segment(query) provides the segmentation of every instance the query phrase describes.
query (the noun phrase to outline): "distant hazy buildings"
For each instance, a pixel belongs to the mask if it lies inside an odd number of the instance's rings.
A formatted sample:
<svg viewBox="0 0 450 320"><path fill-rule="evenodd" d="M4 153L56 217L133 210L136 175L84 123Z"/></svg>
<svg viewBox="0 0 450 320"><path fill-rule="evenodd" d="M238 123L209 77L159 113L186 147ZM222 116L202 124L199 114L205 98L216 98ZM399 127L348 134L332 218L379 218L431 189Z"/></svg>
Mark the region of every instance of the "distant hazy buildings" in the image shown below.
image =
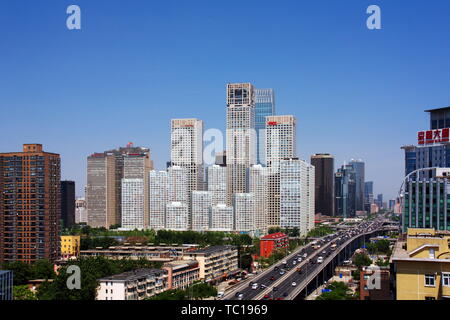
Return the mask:
<svg viewBox="0 0 450 320"><path fill-rule="evenodd" d="M354 160L352 159L349 164L353 167L355 176L354 178L355 180L355 211L363 211L364 209L364 192L365 184L364 186L365 180L365 163L361 160Z"/></svg>
<svg viewBox="0 0 450 320"><path fill-rule="evenodd" d="M373 181L368 181L366 182L365 183L365 194L364 192L365 200L365 210L369 212L371 211L370 209L372 204L374 203L373 183Z"/></svg>
<svg viewBox="0 0 450 320"><path fill-rule="evenodd" d="M344 164L335 174L335 215L340 216L346 218L350 218L355 216L356 212L356 200L355 202L356 194L356 174L353 166L348 164Z"/></svg>
<svg viewBox="0 0 450 320"><path fill-rule="evenodd" d="M82 223L86 223L88 222L87 209L86 201L84 197L76 199L75 204L75 223L77 224Z"/></svg>
<svg viewBox="0 0 450 320"><path fill-rule="evenodd" d="M324 215L330 216L334 216L334 199L335 195L334 188L334 157L329 154L316 154L311 157L311 163L315 168L315 209L316 213L320 213Z"/></svg>

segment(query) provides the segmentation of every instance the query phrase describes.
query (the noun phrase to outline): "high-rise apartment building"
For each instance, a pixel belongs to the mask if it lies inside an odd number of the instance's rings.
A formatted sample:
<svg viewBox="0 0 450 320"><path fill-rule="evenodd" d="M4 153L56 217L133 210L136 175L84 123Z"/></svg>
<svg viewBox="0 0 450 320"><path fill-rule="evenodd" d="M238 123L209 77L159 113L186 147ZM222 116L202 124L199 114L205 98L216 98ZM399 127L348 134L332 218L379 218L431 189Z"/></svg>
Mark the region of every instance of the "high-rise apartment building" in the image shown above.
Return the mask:
<svg viewBox="0 0 450 320"><path fill-rule="evenodd" d="M315 168L315 207L316 213L321 213L322 215L333 216L334 214L334 195L335 197L334 188L334 157L330 154L316 154L311 157L311 163Z"/></svg>
<svg viewBox="0 0 450 320"><path fill-rule="evenodd" d="M168 202L180 202L184 203L188 205L189 198L188 193L188 173L186 168L179 166L173 166L168 168Z"/></svg>
<svg viewBox="0 0 450 320"><path fill-rule="evenodd" d="M314 228L314 216L315 212L314 205L314 201L315 167L297 158L283 159L280 164L280 227L292 229L296 227L299 231L301 236L305 236L308 232Z"/></svg>
<svg viewBox="0 0 450 320"><path fill-rule="evenodd" d="M149 172L153 169L148 152L141 152L139 153L130 153L123 155L123 178L121 182L122 193L122 197L121 201L122 205L122 211L121 216L122 228L129 229L146 229L149 225L149 196L148 189L149 185L148 181L149 177Z"/></svg>
<svg viewBox="0 0 450 320"><path fill-rule="evenodd" d="M84 197L82 198L80 198L76 199L75 204L75 223L77 224L82 223L86 223L88 222L87 209L86 201Z"/></svg>
<svg viewBox="0 0 450 320"><path fill-rule="evenodd" d="M208 191L212 192L212 205L223 204L227 204L227 166L213 165L208 167L207 172L207 187Z"/></svg>
<svg viewBox="0 0 450 320"><path fill-rule="evenodd" d="M64 228L69 228L74 225L75 221L75 181L61 181L61 218L62 224Z"/></svg>
<svg viewBox="0 0 450 320"><path fill-rule="evenodd" d="M215 231L230 232L234 230L234 214L233 207L227 205L220 202L219 204L212 206L211 210L210 225L210 231Z"/></svg>
<svg viewBox="0 0 450 320"><path fill-rule="evenodd" d="M283 159L296 157L296 120L294 116L290 115L281 115L279 116L272 116L266 117L267 126L266 129L266 161L268 169L268 184L267 223L269 227L280 227L280 163Z"/></svg>
<svg viewBox="0 0 450 320"><path fill-rule="evenodd" d="M52 261L56 260L60 254L60 204L61 181L60 154L44 152L41 144L23 144L23 152L0 153L0 262L22 261L30 264L41 259L46 259Z"/></svg>
<svg viewBox="0 0 450 320"><path fill-rule="evenodd" d="M227 195L227 205L231 204L233 194L247 192L246 188L247 182L247 168L256 163L256 144L257 140L255 128L255 97L253 84L248 83L235 83L231 84L227 84L227 106L226 153L227 157L226 161L227 165L227 186L228 190Z"/></svg>
<svg viewBox="0 0 450 320"><path fill-rule="evenodd" d="M132 143L128 143L126 147L121 147L117 149L106 151L102 153L95 153L89 156L87 160L87 174L86 197L88 217L88 224L92 227L103 227L108 228L112 225L121 224L122 184L122 180L124 177L124 160L127 155L131 156L136 155L147 158L148 167L152 168L153 164L150 158L150 151L148 148L134 147Z"/></svg>
<svg viewBox="0 0 450 320"><path fill-rule="evenodd" d="M355 176L355 190L356 188L355 197L355 210L358 211L363 211L364 209L364 190L365 184L364 186L365 180L365 163L361 160L356 160L352 159L349 164L354 168Z"/></svg>
<svg viewBox="0 0 450 320"><path fill-rule="evenodd" d="M192 197L191 195L192 205L191 204L192 212L192 230L199 232L206 231L209 229L212 203L212 192L208 191L192 191Z"/></svg>
<svg viewBox="0 0 450 320"><path fill-rule="evenodd" d="M187 203L184 203L175 201L173 202L169 202L166 206L166 229L176 231L186 231L190 229L189 222L189 208Z"/></svg>
<svg viewBox="0 0 450 320"><path fill-rule="evenodd" d="M356 212L355 206L356 202L355 200L356 194L356 186L355 171L353 166L345 164L335 173L335 215L340 216L346 218L350 218L355 216Z"/></svg>
<svg viewBox="0 0 450 320"><path fill-rule="evenodd" d="M165 213L166 205L168 201L168 175L167 171L160 171L152 170L149 174L149 228L156 230L165 229Z"/></svg>
<svg viewBox="0 0 450 320"><path fill-rule="evenodd" d="M268 230L267 225L267 215L268 173L267 167L263 167L262 165L255 165L249 168L249 185L248 189L250 193L254 195L254 208L255 222L256 232L255 236L261 236L267 233Z"/></svg>
<svg viewBox="0 0 450 320"><path fill-rule="evenodd" d="M257 164L266 165L266 160L265 158L266 154L265 149L266 151L265 144L266 140L265 136L266 128L266 117L275 115L275 95L273 89L255 89L255 127L257 135Z"/></svg>
<svg viewBox="0 0 450 320"><path fill-rule="evenodd" d="M233 197L233 204L235 219L235 231L243 233L247 233L253 235L256 230L256 218L254 213L255 211L255 199L254 194L250 193L236 193Z"/></svg>
<svg viewBox="0 0 450 320"><path fill-rule="evenodd" d="M190 215L192 211L191 204L191 197L192 191L203 190L204 182L203 153L203 121L196 119L171 119L171 162L172 166L179 166L185 168L187 172L188 182L188 203Z"/></svg>

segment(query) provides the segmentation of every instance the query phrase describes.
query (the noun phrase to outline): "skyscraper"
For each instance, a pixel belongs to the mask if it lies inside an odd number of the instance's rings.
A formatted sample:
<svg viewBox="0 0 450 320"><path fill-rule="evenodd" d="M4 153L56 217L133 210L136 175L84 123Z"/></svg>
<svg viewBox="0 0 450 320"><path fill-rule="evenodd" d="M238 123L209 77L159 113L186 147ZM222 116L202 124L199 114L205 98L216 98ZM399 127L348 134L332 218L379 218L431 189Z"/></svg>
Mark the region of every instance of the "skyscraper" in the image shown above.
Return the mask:
<svg viewBox="0 0 450 320"><path fill-rule="evenodd" d="M296 157L296 120L294 116L290 115L281 115L279 116L272 116L266 117L267 124L266 133L266 160L269 177L268 175L267 218L267 225L270 227L280 227L280 163L283 159Z"/></svg>
<svg viewBox="0 0 450 320"><path fill-rule="evenodd" d="M250 193L254 195L254 208L255 222L256 232L255 236L261 236L267 233L267 197L268 177L267 168L260 165L254 165L249 168L249 185L248 189Z"/></svg>
<svg viewBox="0 0 450 320"><path fill-rule="evenodd" d="M315 175L313 166L297 158L283 159L280 164L280 227L292 229L296 227L299 231L301 236L305 236L314 226L314 185Z"/></svg>
<svg viewBox="0 0 450 320"><path fill-rule="evenodd" d="M254 88L252 84L248 83L235 83L233 84L227 84L227 120L226 139L227 186L228 190L227 195L227 203L231 204L233 194L247 192L246 188L247 180L247 168L256 163L256 145L255 116L255 103Z"/></svg>
<svg viewBox="0 0 450 320"><path fill-rule="evenodd" d="M0 153L0 262L22 261L30 264L41 259L46 259L52 261L56 260L60 254L60 204L61 181L60 154L44 152L41 144L23 144L23 152Z"/></svg>
<svg viewBox="0 0 450 320"><path fill-rule="evenodd" d="M149 174L149 226L151 229L158 230L165 228L165 213L166 205L168 201L168 175L167 171L160 171L152 170Z"/></svg>
<svg viewBox="0 0 450 320"><path fill-rule="evenodd" d="M223 204L227 204L227 167L218 165L213 165L207 168L207 187L208 191L212 192L212 205Z"/></svg>
<svg viewBox="0 0 450 320"><path fill-rule="evenodd" d="M169 202L166 206L166 229L176 231L186 231L190 229L189 224L189 220L188 205L185 203L175 201L173 202Z"/></svg>
<svg viewBox="0 0 450 320"><path fill-rule="evenodd" d="M235 219L235 231L243 233L247 233L253 235L256 230L256 221L254 212L255 208L254 194L250 193L235 193L233 197L233 204Z"/></svg>
<svg viewBox="0 0 450 320"><path fill-rule="evenodd" d="M75 181L61 181L61 219L65 228L69 228L74 225L75 221Z"/></svg>
<svg viewBox="0 0 450 320"><path fill-rule="evenodd" d="M311 157L311 163L315 168L315 208L316 212L325 215L330 216L334 215L334 160L333 156L329 154L316 154Z"/></svg>
<svg viewBox="0 0 450 320"><path fill-rule="evenodd" d="M193 191L191 199L192 199L192 230L199 232L208 230L210 225L210 219L212 203L212 192L208 191Z"/></svg>
<svg viewBox="0 0 450 320"><path fill-rule="evenodd" d="M88 220L88 224L92 227L103 227L108 228L112 225L121 224L122 202L122 180L124 177L124 159L126 155L148 155L148 166L151 168L153 164L150 158L150 151L148 148L136 147L131 142L125 147L106 151L102 153L94 153L87 158L87 174L86 197Z"/></svg>
<svg viewBox="0 0 450 320"><path fill-rule="evenodd" d="M367 181L369 182L365 182L365 211L370 212L371 203L372 205L374 202L373 185L373 181Z"/></svg>
<svg viewBox="0 0 450 320"><path fill-rule="evenodd" d="M344 164L335 174L335 215L347 218L355 217L356 211L355 207L356 203L355 199L356 195L356 185L355 172L354 167L348 164Z"/></svg>
<svg viewBox="0 0 450 320"><path fill-rule="evenodd" d="M365 169L365 163L361 160L354 160L352 159L349 164L354 168L355 176L355 187L356 191L355 196L355 210L358 211L363 211L364 209L364 197Z"/></svg>
<svg viewBox="0 0 450 320"><path fill-rule="evenodd" d="M266 117L275 115L275 95L273 89L255 89L255 126L257 137L257 164L266 164L265 153L265 145Z"/></svg>
<svg viewBox="0 0 450 320"><path fill-rule="evenodd" d="M86 201L84 197L76 199L75 204L75 222L76 224L81 223L85 223L89 222L86 220L88 219L87 214Z"/></svg>
<svg viewBox="0 0 450 320"><path fill-rule="evenodd" d="M234 216L233 207L229 206L226 206L226 204L219 204L212 206L211 212L210 223L210 231L216 231L229 232L233 231L234 225Z"/></svg>

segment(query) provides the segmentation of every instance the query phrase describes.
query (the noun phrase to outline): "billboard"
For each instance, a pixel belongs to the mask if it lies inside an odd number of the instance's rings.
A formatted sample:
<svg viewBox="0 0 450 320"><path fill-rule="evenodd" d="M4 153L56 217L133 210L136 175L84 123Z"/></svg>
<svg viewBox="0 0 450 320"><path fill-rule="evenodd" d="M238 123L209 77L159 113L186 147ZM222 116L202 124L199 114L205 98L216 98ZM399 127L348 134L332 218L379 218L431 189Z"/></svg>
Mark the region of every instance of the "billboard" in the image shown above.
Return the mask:
<svg viewBox="0 0 450 320"><path fill-rule="evenodd" d="M419 131L418 134L418 145L436 144L434 143L450 142L449 136L450 130L450 128L443 128L445 129L440 129L423 131Z"/></svg>

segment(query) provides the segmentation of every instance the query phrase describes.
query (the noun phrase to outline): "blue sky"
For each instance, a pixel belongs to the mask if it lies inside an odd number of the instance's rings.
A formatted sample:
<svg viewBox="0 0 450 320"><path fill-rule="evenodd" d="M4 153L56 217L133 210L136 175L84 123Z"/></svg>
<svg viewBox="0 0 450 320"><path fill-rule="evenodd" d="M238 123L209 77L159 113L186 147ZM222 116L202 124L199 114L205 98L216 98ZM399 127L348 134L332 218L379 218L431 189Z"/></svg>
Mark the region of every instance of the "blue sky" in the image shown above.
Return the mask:
<svg viewBox="0 0 450 320"><path fill-rule="evenodd" d="M336 168L353 157L366 161L366 180L373 180L375 192L391 198L397 194L404 170L402 145L415 143L417 131L429 127L425 108L450 106L450 2L446 0L391 1L337 0L293 1L215 1L191 0L148 1L78 0L40 1L2 0L0 6L0 108L3 119L0 152L20 150L22 143L42 143L47 151L62 154L62 178L76 181L78 195L82 195L86 177L86 158L89 154L124 145L130 141L150 148L157 168L162 169L169 158L169 122L171 118L196 117L204 120L206 128L225 129L225 86L227 82L252 82L257 88L275 88L277 114L294 114L298 120L298 149L300 158L309 160L310 154L327 152L336 155ZM71 3L81 6L82 30L70 32L66 27L66 9ZM366 28L366 8L372 4L380 5L382 12L382 30L371 31Z"/></svg>

